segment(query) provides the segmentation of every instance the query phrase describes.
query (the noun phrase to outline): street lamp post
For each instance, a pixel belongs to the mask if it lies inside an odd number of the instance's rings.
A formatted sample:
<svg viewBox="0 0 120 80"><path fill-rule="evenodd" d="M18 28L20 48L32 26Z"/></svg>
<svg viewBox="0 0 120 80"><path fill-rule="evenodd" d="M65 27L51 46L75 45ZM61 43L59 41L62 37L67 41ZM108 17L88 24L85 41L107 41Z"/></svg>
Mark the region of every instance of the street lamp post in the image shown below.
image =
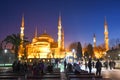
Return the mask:
<svg viewBox="0 0 120 80"><path fill-rule="evenodd" d="M7 49L5 49L4 52L4 67L6 62L6 57Z"/></svg>

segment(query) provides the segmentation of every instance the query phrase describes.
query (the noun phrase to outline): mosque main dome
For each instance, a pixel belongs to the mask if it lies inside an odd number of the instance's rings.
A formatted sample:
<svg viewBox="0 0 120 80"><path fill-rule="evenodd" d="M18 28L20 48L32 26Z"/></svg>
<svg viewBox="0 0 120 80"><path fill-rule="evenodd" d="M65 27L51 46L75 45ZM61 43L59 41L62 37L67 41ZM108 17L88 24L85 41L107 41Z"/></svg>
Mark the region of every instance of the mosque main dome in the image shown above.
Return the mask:
<svg viewBox="0 0 120 80"><path fill-rule="evenodd" d="M45 33L44 33L40 35L39 40L42 41L47 41L51 43L55 41L54 40L49 34Z"/></svg>

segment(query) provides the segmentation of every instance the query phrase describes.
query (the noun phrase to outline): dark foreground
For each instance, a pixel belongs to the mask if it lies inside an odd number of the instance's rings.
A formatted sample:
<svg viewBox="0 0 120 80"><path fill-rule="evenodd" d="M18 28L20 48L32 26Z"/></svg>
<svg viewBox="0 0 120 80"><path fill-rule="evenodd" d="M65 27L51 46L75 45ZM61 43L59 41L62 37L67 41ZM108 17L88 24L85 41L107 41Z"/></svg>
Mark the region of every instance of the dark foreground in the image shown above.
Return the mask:
<svg viewBox="0 0 120 80"><path fill-rule="evenodd" d="M87 71L83 71L79 74L76 74L72 72L66 72L68 73L57 71L56 71L49 73L48 72L41 74L32 74L31 72L27 73L19 73L21 72L17 73L10 71L12 70L7 71L7 70L3 72L2 70L0 73L0 80L113 80L109 78L104 78L101 76L97 76L93 73L89 74Z"/></svg>

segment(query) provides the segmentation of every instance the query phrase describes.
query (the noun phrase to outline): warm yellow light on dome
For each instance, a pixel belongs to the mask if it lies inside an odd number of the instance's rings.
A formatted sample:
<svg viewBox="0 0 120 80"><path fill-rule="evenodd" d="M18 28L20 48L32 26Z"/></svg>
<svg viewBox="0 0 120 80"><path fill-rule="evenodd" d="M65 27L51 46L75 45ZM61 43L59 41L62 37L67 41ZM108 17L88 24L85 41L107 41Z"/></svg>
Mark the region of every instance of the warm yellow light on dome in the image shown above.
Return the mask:
<svg viewBox="0 0 120 80"><path fill-rule="evenodd" d="M40 51L43 52L49 53L50 52L49 48L41 48Z"/></svg>

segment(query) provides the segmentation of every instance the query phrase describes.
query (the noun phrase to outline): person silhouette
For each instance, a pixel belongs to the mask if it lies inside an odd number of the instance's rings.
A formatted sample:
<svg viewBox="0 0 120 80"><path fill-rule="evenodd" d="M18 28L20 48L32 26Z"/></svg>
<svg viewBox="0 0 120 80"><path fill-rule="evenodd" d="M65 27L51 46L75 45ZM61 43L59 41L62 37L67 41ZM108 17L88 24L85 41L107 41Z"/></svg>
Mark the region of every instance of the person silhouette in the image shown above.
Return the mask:
<svg viewBox="0 0 120 80"><path fill-rule="evenodd" d="M92 62L91 57L88 62L88 65L89 73L91 73L92 68L92 64L91 60Z"/></svg>
<svg viewBox="0 0 120 80"><path fill-rule="evenodd" d="M95 66L96 70L96 75L99 75L100 77L101 73L102 64L99 60L98 58Z"/></svg>
<svg viewBox="0 0 120 80"><path fill-rule="evenodd" d="M66 70L66 66L67 62L66 64L66 58L64 61L64 70Z"/></svg>

